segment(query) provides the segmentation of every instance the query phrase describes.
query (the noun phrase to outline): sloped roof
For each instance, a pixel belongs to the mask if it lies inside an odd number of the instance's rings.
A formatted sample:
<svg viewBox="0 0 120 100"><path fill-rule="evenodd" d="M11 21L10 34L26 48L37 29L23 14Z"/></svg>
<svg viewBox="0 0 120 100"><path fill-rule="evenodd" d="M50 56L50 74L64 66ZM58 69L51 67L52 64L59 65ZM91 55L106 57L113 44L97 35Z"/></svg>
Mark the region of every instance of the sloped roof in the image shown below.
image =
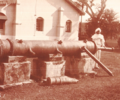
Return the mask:
<svg viewBox="0 0 120 100"><path fill-rule="evenodd" d="M0 0L0 4L7 4L5 3L10 4L17 4L18 2L18 0Z"/></svg>
<svg viewBox="0 0 120 100"><path fill-rule="evenodd" d="M82 5L81 7L78 7L78 3L71 0L64 0L67 2L77 11L80 15L85 15L85 13L82 9ZM79 6L80 6L80 5L79 4Z"/></svg>
<svg viewBox="0 0 120 100"><path fill-rule="evenodd" d="M83 11L81 6L79 7L78 8L78 3L74 2L71 0L64 0L67 2L77 11L80 15L85 15L84 11ZM5 3L10 4L19 4L19 0L0 0L0 4L7 4Z"/></svg>

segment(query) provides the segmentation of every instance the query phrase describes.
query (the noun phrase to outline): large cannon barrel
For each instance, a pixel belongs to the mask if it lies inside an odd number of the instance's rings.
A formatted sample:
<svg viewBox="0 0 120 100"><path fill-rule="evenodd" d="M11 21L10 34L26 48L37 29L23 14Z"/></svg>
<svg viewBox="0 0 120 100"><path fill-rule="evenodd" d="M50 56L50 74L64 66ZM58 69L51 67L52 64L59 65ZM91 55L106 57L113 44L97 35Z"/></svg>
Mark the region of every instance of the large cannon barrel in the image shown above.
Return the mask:
<svg viewBox="0 0 120 100"><path fill-rule="evenodd" d="M54 54L59 52L63 54L64 55L75 55L81 52L82 52L82 47L86 47L90 52L95 53L96 51L96 46L94 42L92 41L86 41L88 42L82 41L58 41L42 40L11 40L8 39L4 40L0 40L0 57L2 57L10 55L14 55L29 56L38 56L50 54Z"/></svg>

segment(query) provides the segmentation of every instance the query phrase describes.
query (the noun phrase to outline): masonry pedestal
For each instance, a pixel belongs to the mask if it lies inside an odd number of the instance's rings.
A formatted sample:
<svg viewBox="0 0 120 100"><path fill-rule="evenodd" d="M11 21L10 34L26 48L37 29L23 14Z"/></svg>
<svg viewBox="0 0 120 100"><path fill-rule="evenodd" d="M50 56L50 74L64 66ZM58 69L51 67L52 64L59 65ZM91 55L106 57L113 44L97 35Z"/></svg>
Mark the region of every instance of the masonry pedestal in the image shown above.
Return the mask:
<svg viewBox="0 0 120 100"><path fill-rule="evenodd" d="M4 88L3 89L8 87L18 85L22 85L24 83L31 83L30 77L31 67L31 63L28 61L26 61L24 56L9 56L8 58L8 62L1 62L0 67L0 88Z"/></svg>
<svg viewBox="0 0 120 100"><path fill-rule="evenodd" d="M44 61L40 60L40 64L39 62L41 76L45 79L49 77L55 77L60 76L64 76L65 72L65 61L64 60L62 61Z"/></svg>
<svg viewBox="0 0 120 100"><path fill-rule="evenodd" d="M85 53L81 53L81 57L73 57L75 56L68 57L70 56L66 57L65 58L66 62L65 67L66 65L66 75L74 77L81 75L81 76L85 74L94 73L96 72L93 71L94 65L93 60Z"/></svg>
<svg viewBox="0 0 120 100"><path fill-rule="evenodd" d="M38 60L34 60L33 63L33 67L34 67L31 72L33 73L31 73L32 75L31 76L36 79L37 78L41 79L39 80L46 79L49 77L51 77L64 76L65 74L65 61L62 55L63 54L49 54L47 57L43 58L39 58Z"/></svg>

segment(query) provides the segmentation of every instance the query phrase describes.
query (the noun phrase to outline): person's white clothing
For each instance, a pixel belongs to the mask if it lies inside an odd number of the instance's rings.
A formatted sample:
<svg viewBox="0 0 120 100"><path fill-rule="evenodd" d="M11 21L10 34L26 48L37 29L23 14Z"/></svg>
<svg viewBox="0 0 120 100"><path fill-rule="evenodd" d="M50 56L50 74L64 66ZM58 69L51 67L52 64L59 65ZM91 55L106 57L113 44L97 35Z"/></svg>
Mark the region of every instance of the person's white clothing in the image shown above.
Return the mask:
<svg viewBox="0 0 120 100"><path fill-rule="evenodd" d="M95 42L97 47L101 47L105 46L105 42L104 37L102 34L96 34L96 33L91 37L94 42ZM95 52L95 56L99 61L101 58L101 50L97 50L96 54ZM99 68L98 65L98 63L94 62L95 65L94 68Z"/></svg>
<svg viewBox="0 0 120 100"><path fill-rule="evenodd" d="M104 37L102 34L96 34L96 33L92 36L92 40L96 43L97 47L101 47L105 46L105 42Z"/></svg>

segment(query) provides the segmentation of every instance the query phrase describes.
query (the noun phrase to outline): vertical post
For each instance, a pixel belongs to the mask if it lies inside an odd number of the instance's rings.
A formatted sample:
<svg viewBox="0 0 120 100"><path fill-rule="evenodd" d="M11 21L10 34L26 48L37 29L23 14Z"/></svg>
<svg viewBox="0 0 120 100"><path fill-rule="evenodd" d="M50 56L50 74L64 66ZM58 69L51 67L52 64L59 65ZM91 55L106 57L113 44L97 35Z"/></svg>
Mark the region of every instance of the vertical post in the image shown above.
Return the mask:
<svg viewBox="0 0 120 100"><path fill-rule="evenodd" d="M58 13L58 18L57 31L57 39L59 39L60 40L62 36L64 27L63 20L63 13L64 9L61 7L60 6Z"/></svg>

